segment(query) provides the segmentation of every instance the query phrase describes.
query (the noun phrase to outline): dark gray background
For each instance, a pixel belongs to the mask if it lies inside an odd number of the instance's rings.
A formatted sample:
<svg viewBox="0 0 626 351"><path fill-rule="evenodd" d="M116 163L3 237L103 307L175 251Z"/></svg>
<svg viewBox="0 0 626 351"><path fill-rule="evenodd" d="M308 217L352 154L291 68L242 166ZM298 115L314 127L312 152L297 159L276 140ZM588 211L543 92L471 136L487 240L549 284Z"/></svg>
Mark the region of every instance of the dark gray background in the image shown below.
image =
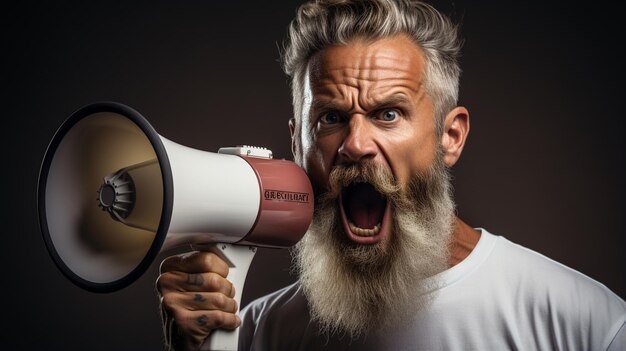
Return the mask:
<svg viewBox="0 0 626 351"><path fill-rule="evenodd" d="M288 84L278 65L278 48L298 1L219 4L207 1L134 4L107 2L59 2L40 4L5 3L2 13L2 180L3 192L1 265L3 321L0 344L5 349L122 350L161 349L161 331L154 285L159 264L155 262L143 277L125 290L105 295L86 292L69 283L56 268L46 251L37 223L36 192L38 172L47 144L62 121L81 106L101 99L125 103L141 112L162 136L187 146L214 152L221 146L248 144L269 147L278 158L291 158L287 122L291 112ZM479 226L536 250L599 281L624 298L626 293L623 223L625 187L620 169L624 160L623 62L621 29L615 7L597 4L580 7L555 3L527 3L439 1L437 7L463 21L464 48L461 102L471 110L471 132L463 157L454 170L459 215L471 225ZM288 251L262 250L253 263L244 295L244 302L291 282ZM158 262L170 253L161 253Z"/></svg>

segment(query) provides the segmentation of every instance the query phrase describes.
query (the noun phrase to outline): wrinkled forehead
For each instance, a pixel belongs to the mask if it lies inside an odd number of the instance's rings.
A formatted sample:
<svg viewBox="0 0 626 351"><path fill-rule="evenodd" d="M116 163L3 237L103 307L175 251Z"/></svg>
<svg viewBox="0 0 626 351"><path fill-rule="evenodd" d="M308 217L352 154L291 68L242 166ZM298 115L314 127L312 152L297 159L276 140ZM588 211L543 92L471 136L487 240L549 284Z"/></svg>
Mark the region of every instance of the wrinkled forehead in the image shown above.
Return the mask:
<svg viewBox="0 0 626 351"><path fill-rule="evenodd" d="M335 80L339 78L348 78L346 84L356 83L349 79L376 82L380 82L391 79L414 80L417 87L420 83L423 75L425 62L422 50L410 39L403 35L399 35L376 40L355 39L344 45L337 45L328 47L317 53L310 59L306 79L313 83L322 81Z"/></svg>
<svg viewBox="0 0 626 351"><path fill-rule="evenodd" d="M395 98L403 97L403 101L417 101L427 94L424 77L426 59L421 48L405 35L373 40L356 39L342 45L330 46L316 53L310 60L302 77L294 87L294 103L296 119L299 127L295 132L296 142L300 142L299 137L305 137L299 131L315 122L311 113L314 106L346 108L346 104L360 103L360 107L374 107L391 101Z"/></svg>
<svg viewBox="0 0 626 351"><path fill-rule="evenodd" d="M294 101L294 115L297 128L295 130L296 142L299 142L301 128L308 125L310 108L315 102L314 90L321 91L325 82L327 87L337 80L344 79L344 83L354 85L356 81L352 73L356 73L361 82L372 81L378 82L376 92L385 91L387 87L398 87L388 83L399 77L403 80L403 85L408 87L412 90L419 91L425 89L425 71L426 59L422 49L414 41L404 34L374 40L354 39L346 44L329 46L315 53L309 60L303 72L294 77L292 89ZM345 77L353 77L351 81L345 81Z"/></svg>

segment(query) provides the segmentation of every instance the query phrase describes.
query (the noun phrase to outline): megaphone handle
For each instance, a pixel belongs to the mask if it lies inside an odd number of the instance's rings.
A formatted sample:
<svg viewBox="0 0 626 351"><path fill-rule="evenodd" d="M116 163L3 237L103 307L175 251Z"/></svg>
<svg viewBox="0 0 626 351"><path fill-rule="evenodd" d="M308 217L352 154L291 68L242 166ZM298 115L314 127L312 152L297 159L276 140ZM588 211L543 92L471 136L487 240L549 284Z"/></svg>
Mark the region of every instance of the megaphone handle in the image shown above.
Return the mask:
<svg viewBox="0 0 626 351"><path fill-rule="evenodd" d="M238 314L245 281L249 267L256 252L256 247L248 246L242 246L218 243L219 244L193 245L194 249L198 249L213 252L226 261L229 266L229 273L227 278L235 287L235 298L238 308L237 312ZM201 351L234 351L238 350L238 346L239 328L231 330L216 329L209 335L200 348Z"/></svg>

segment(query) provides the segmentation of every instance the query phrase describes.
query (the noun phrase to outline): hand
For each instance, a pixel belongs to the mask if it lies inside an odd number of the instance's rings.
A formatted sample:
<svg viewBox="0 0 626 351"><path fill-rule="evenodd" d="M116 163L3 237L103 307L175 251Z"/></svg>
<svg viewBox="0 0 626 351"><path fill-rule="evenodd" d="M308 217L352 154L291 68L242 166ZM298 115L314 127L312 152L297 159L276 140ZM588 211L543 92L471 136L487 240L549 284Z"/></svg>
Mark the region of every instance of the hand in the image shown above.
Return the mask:
<svg viewBox="0 0 626 351"><path fill-rule="evenodd" d="M195 251L188 253L168 257L161 263L159 276L156 283L160 299L166 343L177 350L197 350L212 330L217 328L234 329L240 325L241 321L235 313L238 308L234 299L235 293L233 284L226 279L229 269L227 264L214 253L201 251Z"/></svg>

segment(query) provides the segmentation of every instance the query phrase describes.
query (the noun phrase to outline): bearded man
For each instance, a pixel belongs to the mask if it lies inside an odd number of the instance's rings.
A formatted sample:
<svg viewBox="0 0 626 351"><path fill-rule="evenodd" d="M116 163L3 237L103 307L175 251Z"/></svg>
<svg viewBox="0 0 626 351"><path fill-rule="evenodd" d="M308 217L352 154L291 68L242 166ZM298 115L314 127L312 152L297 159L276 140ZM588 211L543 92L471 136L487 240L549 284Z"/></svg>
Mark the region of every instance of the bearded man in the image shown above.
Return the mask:
<svg viewBox="0 0 626 351"><path fill-rule="evenodd" d="M289 121L294 159L307 171L317 196L313 223L294 251L299 281L247 305L238 318L226 264L214 255L203 251L165 259L158 283L163 308L173 320L175 348L196 349L214 328L240 328L240 348L246 350L389 350L465 350L545 349L622 350L626 348L626 303L600 283L481 228L472 228L456 217L448 171L460 158L470 127L468 110L457 103L460 70L458 60L461 46L456 25L429 5L412 0L340 1L318 0L301 6L291 24L284 56L284 69L291 78L295 119ZM205 290L200 292L180 277L202 272Z"/></svg>

